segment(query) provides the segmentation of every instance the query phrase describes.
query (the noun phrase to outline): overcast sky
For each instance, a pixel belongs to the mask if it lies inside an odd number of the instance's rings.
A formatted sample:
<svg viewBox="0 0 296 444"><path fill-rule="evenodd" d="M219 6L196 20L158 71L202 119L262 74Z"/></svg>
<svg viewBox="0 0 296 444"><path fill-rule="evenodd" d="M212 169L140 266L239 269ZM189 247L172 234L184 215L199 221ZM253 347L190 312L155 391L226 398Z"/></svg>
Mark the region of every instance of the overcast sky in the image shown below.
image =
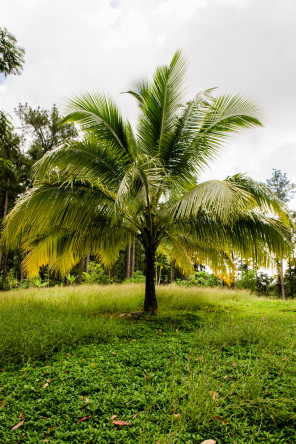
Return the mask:
<svg viewBox="0 0 296 444"><path fill-rule="evenodd" d="M295 95L296 69L296 0L59 0L1 0L1 18L0 27L5 27L18 39L18 44L26 49L26 62L22 75L1 78L0 108L12 113L19 102L49 108L55 103L60 106L65 98L88 91L104 91L113 97L127 117L134 123L137 109L132 97L121 95L131 81L144 75L151 77L157 64L168 64L176 49L182 48L188 61L188 99L199 91L212 87L218 87L220 93L243 94L255 100L261 108L264 128L251 129L238 136L224 147L219 157L203 177L222 179L237 172L246 173L256 180L264 181L272 175L272 168L282 169L296 183L296 99Z"/></svg>

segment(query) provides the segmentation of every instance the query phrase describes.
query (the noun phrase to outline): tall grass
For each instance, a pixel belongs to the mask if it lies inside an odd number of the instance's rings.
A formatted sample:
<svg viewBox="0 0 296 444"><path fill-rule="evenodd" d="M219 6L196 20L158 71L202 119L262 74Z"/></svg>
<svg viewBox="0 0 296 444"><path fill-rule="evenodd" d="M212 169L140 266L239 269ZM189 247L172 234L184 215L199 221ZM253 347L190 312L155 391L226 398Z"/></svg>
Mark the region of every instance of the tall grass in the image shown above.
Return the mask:
<svg viewBox="0 0 296 444"><path fill-rule="evenodd" d="M104 342L129 335L129 326L120 320L116 314L141 310L143 306L144 292L144 285L128 285L98 286L82 286L62 288L19 290L0 294L0 323L2 335L0 346L1 365L3 366L6 360L24 360L45 357L60 349L66 348L73 344L88 341L100 341ZM250 295L246 292L233 290L181 288L176 286L158 287L159 313L165 323L168 319L163 316L168 316L172 321L176 314L185 312L198 313L209 320L216 320L224 313L229 313L227 326L222 329L216 331L216 341L220 343L228 338L237 341L248 336L254 340L260 335L264 336L262 331L266 326L262 324L261 331L258 325L254 327L252 322L239 327L239 332L231 321L231 312L244 313L244 317L273 314L275 309L290 310L295 310L296 305L294 301L289 301L284 304L280 301L263 299ZM280 336L280 331L275 334Z"/></svg>
<svg viewBox="0 0 296 444"><path fill-rule="evenodd" d="M106 287L90 286L88 287L78 287L45 289L23 290L0 294L0 323L2 335L0 346L1 365L3 366L6 359L23 360L45 357L58 350L83 341L92 340L108 341L123 334L124 328L118 319L110 319L103 314L135 310L139 308L141 300L139 289L130 288L128 297L124 298L122 292L120 297L117 288Z"/></svg>

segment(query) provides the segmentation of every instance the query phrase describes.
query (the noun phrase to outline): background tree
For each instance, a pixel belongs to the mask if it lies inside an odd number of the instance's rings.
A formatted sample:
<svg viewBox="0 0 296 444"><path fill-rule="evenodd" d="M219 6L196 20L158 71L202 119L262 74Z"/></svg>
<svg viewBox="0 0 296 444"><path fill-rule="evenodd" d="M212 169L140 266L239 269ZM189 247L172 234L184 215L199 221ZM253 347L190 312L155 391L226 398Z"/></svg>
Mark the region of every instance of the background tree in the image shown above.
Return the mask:
<svg viewBox="0 0 296 444"><path fill-rule="evenodd" d="M17 197L24 193L31 184L31 167L34 162L42 157L47 151L56 147L59 143L64 143L77 136L77 132L73 124L61 125L61 117L56 107L54 105L51 111L39 108L35 110L27 105L19 105L18 114L22 122L23 130L23 138L18 135L8 117L4 112L0 112L0 157L5 161L11 162L12 169L8 177L8 171L3 169L0 178L0 204L2 209L0 214L0 218L5 217L7 213L13 206ZM5 255L3 264L2 259L3 254L1 248L0 275L2 270L2 281L5 280L7 269L13 268L16 274L21 275L20 264L20 251L17 249L9 255ZM30 146L24 153L21 148L25 149L24 145ZM27 142L24 141L27 136Z"/></svg>
<svg viewBox="0 0 296 444"><path fill-rule="evenodd" d="M127 247L131 235L137 237L145 253L145 272L146 276L144 310L154 313L158 310L155 289L155 262L157 254L162 254L188 274L193 274L195 262L210 266L216 274L225 280L233 276L233 252L247 259L256 257L258 263L266 266L270 253L281 257L289 250L290 216L280 201L266 186L241 175L236 175L221 181L198 182L198 175L218 153L226 138L241 129L259 125L256 106L245 98L230 95L213 97L211 89L200 94L182 106L185 91L183 81L186 65L181 52L177 51L169 66L158 67L152 81L139 80L129 92L138 100L139 116L136 135L128 121L124 121L114 102L101 94L87 94L71 101L66 122L77 122L87 135L82 141L74 141L53 151L49 151L34 166L36 185L21 198L6 219L4 237L7 246L11 248L23 244L27 251L26 267L33 274L38 274L40 265L51 264L65 274L89 251L96 255L109 267L115 263L120 252Z"/></svg>
<svg viewBox="0 0 296 444"><path fill-rule="evenodd" d="M0 28L0 72L6 76L11 74L16 75L21 73L25 60L24 61L25 50L17 45L17 41L15 37L5 28Z"/></svg>
<svg viewBox="0 0 296 444"><path fill-rule="evenodd" d="M271 178L266 180L266 183L279 199L286 203L290 201L294 197L295 193L296 184L292 183L287 177L286 173L284 173L278 169L273 169ZM279 286L279 293L283 300L285 298L285 279L283 265L283 260L275 260L278 274ZM290 286L290 290L294 281L293 277L294 271L293 273L292 265L293 259L289 258L289 267L290 269L287 275ZM293 289L292 292L293 295Z"/></svg>
<svg viewBox="0 0 296 444"><path fill-rule="evenodd" d="M273 169L271 178L266 180L266 182L269 187L276 195L279 199L286 203L290 201L294 197L295 193L296 184L292 183L287 177L286 173L284 173L278 169Z"/></svg>
<svg viewBox="0 0 296 444"><path fill-rule="evenodd" d="M50 111L39 107L35 110L26 103L25 105L19 104L18 108L15 111L17 115L20 119L22 124L23 134L27 139L29 146L27 150L27 156L34 162L42 157L45 153L70 140L78 136L78 133L74 125L70 123L61 125L62 119L56 106L54 105Z"/></svg>
<svg viewBox="0 0 296 444"><path fill-rule="evenodd" d="M24 192L27 186L29 174L29 162L20 150L20 138L15 132L13 126L5 113L0 111L0 218L5 218L8 212L13 206L17 196ZM0 242L0 276L2 272L2 279L5 279L8 258L6 254L3 268L2 266L3 247Z"/></svg>

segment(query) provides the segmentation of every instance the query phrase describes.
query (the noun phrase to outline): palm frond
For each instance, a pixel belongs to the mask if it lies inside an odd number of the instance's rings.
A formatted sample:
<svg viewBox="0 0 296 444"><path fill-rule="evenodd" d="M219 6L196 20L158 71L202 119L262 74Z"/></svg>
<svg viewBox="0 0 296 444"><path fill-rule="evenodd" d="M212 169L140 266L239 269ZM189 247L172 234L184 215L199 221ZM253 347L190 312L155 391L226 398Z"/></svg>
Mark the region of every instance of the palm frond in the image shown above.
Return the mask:
<svg viewBox="0 0 296 444"><path fill-rule="evenodd" d="M175 261L175 265L182 270L182 272L187 276L194 273L194 265L201 265L210 267L216 275L218 277L224 280L225 282L230 283L234 273L235 265L231 256L231 252L227 249L222 249L220 245L213 242L208 242L200 237L198 239L190 230L184 232L173 230L170 234L164 241L162 245L162 249L170 258L170 259Z"/></svg>
<svg viewBox="0 0 296 444"><path fill-rule="evenodd" d="M132 154L129 148L126 136L124 123L121 115L117 107L113 101L102 94L95 93L93 94L88 93L67 102L67 107L70 112L64 119L62 123L75 122L79 124L83 130L95 134L98 139L105 142L109 142L121 150L121 152L131 157Z"/></svg>
<svg viewBox="0 0 296 444"><path fill-rule="evenodd" d="M199 110L198 111L200 123L203 116L202 122L192 142L188 147L194 157L194 161L199 169L208 166L208 162L213 160L217 155L221 146L227 138L249 127L262 126L262 124L258 118L260 111L258 107L250 100L242 96L221 95L215 98L211 104Z"/></svg>
<svg viewBox="0 0 296 444"><path fill-rule="evenodd" d="M207 213L199 214L197 218L186 220L180 220L171 225L167 229L170 236L180 233L189 240L193 244L200 245L201 243L224 252L232 252L239 255L247 260L250 259L257 261L259 266L265 266L269 263L272 254L282 258L288 255L291 250L291 233L286 224L271 217L254 212L249 218L247 214L239 216L231 225L229 225L210 217Z"/></svg>
<svg viewBox="0 0 296 444"><path fill-rule="evenodd" d="M272 191L268 186L261 182L257 182L243 174L236 174L236 175L227 177L225 181L234 185L244 191L252 195L256 203L257 209L266 213L274 214L282 220L292 227L294 223L287 207L285 203L280 200Z"/></svg>
<svg viewBox="0 0 296 444"><path fill-rule="evenodd" d="M221 96L216 98L212 97L212 89L200 93L183 107L172 131L167 131L163 138L158 156L162 160L170 175L179 180L181 185L186 182L187 177L189 182L193 177L197 177L219 153L225 140L234 134L248 127L261 125L258 116L260 112L258 108L252 101L240 96Z"/></svg>
<svg viewBox="0 0 296 444"><path fill-rule="evenodd" d="M150 211L151 206L155 205L155 197L165 181L165 172L159 160L146 155L138 155L136 159L124 176L118 189L115 204L115 210L114 214L115 220L125 213L131 219L137 220L137 225L139 226L140 220L139 216L145 211L151 212Z"/></svg>
<svg viewBox="0 0 296 444"><path fill-rule="evenodd" d="M172 217L177 220L179 219L197 217L199 213L206 212L216 219L230 224L239 214L243 214L247 211L254 207L255 203L254 197L247 191L236 186L229 181L224 181L210 180L199 184L191 189L186 193L176 202L168 210Z"/></svg>
<svg viewBox="0 0 296 444"><path fill-rule="evenodd" d="M138 132L142 148L145 153L156 156L163 142L163 137L169 132L173 130L177 112L183 99L184 93L183 80L186 67L186 63L181 51L177 51L174 56L169 66L164 66L157 68L153 81L149 89L145 94L145 100L141 107L141 112L138 127Z"/></svg>
<svg viewBox="0 0 296 444"><path fill-rule="evenodd" d="M82 232L86 233L92 230L96 232L96 236L100 236L107 231L112 219L114 204L114 200L100 189L94 188L81 183L73 183L66 187L64 183L42 183L36 188L31 189L22 197L17 202L15 206L6 219L4 225L4 232L3 241L11 248L15 248L28 239L38 238L40 234L53 230L62 229L66 229L70 232L74 229L78 229Z"/></svg>
<svg viewBox="0 0 296 444"><path fill-rule="evenodd" d="M68 178L78 178L87 182L92 185L101 185L108 188L109 192L116 192L119 185L129 165L129 161L126 155L121 153L119 149L112 145L101 142L94 136L84 138L82 141L73 141L69 144L48 152L38 161L33 165L33 177L37 180L41 181L45 179L54 171L58 176Z"/></svg>
<svg viewBox="0 0 296 444"><path fill-rule="evenodd" d="M146 99L148 98L150 87L149 81L146 79L140 79L131 83L130 89L125 92L133 96L137 99L139 107L142 108L145 106Z"/></svg>
<svg viewBox="0 0 296 444"><path fill-rule="evenodd" d="M23 245L22 249L25 255L23 262L23 266L30 277L34 277L38 275L41 266L51 265L57 271L64 275L68 274L73 267L77 264L82 257L86 256L90 252L94 255L108 268L114 264L118 258L120 250L124 250L128 242L128 236L126 231L118 227L115 234L109 235L105 231L104 236L94 237L97 234L92 229L87 232L82 232L78 230L61 229L51 230L41 235L37 238L26 241Z"/></svg>
<svg viewBox="0 0 296 444"><path fill-rule="evenodd" d="M242 217L238 219L230 226L211 218L208 214L205 213L194 219L186 220L180 220L168 227L166 235L162 243L162 248L171 259L175 259L177 266L181 268L186 275L192 273L192 265L199 264L209 266L218 277L228 283L233 280L235 267L232 256L237 256L246 261L250 260L258 266L267 268L271 265L273 256L284 258L291 252L290 232L284 224L272 218L254 213L251 218Z"/></svg>
<svg viewBox="0 0 296 444"><path fill-rule="evenodd" d="M37 238L28 240L23 244L22 249L25 256L23 262L23 266L29 276L34 277L38 275L40 267L50 265L55 271L59 271L63 275L67 275L70 271L79 261L82 257L87 255L90 250L90 246L84 237L80 237L76 231L71 232L60 229L56 231L52 230L45 234Z"/></svg>
<svg viewBox="0 0 296 444"><path fill-rule="evenodd" d="M231 226L235 220L244 216L248 219L252 219L254 215L261 212L272 215L291 228L293 227L292 219L287 209L268 187L249 178L239 174L228 178L224 181L220 181L212 180L201 183L191 189L178 200L164 207L164 214L167 212L173 216L176 220L186 218L198 217L198 214L205 212L215 219Z"/></svg>

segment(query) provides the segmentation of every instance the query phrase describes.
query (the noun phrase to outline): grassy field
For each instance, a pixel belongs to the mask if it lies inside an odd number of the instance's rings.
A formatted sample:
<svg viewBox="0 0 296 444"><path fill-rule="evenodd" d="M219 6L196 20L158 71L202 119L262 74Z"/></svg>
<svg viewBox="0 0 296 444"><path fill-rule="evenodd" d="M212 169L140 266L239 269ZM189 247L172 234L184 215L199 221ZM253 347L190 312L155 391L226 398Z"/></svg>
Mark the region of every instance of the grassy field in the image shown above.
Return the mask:
<svg viewBox="0 0 296 444"><path fill-rule="evenodd" d="M295 326L296 302L258 298L241 291L214 289L190 289L173 286L158 288L159 315L142 318L122 317L117 314L141 310L143 303L144 288L140 285L103 286L90 286L18 291L0 294L0 326L1 330L0 353L0 443L146 443L150 444L199 443L207 439L214 439L218 443L271 443L294 444L296 440L296 373Z"/></svg>

